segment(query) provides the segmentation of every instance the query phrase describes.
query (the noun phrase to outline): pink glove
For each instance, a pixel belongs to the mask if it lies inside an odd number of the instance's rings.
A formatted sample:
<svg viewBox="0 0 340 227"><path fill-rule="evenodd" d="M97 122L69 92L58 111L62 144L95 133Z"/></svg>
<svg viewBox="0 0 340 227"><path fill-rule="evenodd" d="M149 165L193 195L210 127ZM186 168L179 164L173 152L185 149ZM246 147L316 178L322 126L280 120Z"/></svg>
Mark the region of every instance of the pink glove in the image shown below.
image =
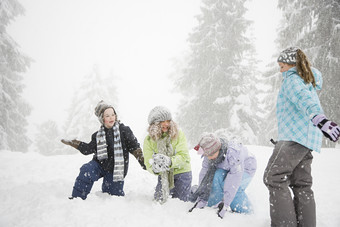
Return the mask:
<svg viewBox="0 0 340 227"><path fill-rule="evenodd" d="M339 139L340 133L340 127L335 123L327 119L326 119L325 115L321 114L320 115L316 115L312 120L313 124L316 126L321 129L322 133L328 138L334 142L335 142Z"/></svg>
<svg viewBox="0 0 340 227"><path fill-rule="evenodd" d="M192 210L196 208L202 209L206 206L207 202L208 201L199 200L199 201L195 203L195 205L188 211L190 212L194 211Z"/></svg>
<svg viewBox="0 0 340 227"><path fill-rule="evenodd" d="M221 202L218 204L218 210L217 214L219 218L220 217L222 220L226 212L231 212L231 208L228 206L224 206L224 204L225 203Z"/></svg>
<svg viewBox="0 0 340 227"><path fill-rule="evenodd" d="M200 200L200 202L199 200L196 206L196 208L202 209L206 206L207 202L207 201Z"/></svg>

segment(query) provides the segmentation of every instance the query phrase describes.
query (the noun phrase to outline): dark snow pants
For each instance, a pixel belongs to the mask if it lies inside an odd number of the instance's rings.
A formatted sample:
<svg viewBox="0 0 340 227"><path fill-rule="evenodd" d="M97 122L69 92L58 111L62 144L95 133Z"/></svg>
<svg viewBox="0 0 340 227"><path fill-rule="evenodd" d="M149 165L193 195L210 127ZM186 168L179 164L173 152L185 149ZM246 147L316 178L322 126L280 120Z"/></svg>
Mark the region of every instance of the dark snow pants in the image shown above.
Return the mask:
<svg viewBox="0 0 340 227"><path fill-rule="evenodd" d="M183 201L188 201L189 196L191 187L192 179L192 172L190 171L191 172L187 172L174 175L174 188L170 190L170 195L174 198L178 198ZM162 177L158 176L158 181L155 192L154 197L157 201L162 196L161 187L161 178Z"/></svg>
<svg viewBox="0 0 340 227"><path fill-rule="evenodd" d="M111 195L124 196L123 185L124 187L124 181L114 182L113 179L113 173L106 171L105 172L98 162L91 160L90 162L85 164L80 168L80 172L76 180L73 188L72 197L79 197L85 200L90 192L95 181L97 181L103 177L102 191Z"/></svg>
<svg viewBox="0 0 340 227"><path fill-rule="evenodd" d="M316 227L316 216L314 196L313 192L311 188L312 184L311 165L313 157L311 153L311 150L293 141L279 141L275 146L273 153L269 160L268 164L265 170L263 180L269 191L271 226L274 227L280 226L291 227L301 226L310 227ZM293 200L290 189L291 189L294 196Z"/></svg>

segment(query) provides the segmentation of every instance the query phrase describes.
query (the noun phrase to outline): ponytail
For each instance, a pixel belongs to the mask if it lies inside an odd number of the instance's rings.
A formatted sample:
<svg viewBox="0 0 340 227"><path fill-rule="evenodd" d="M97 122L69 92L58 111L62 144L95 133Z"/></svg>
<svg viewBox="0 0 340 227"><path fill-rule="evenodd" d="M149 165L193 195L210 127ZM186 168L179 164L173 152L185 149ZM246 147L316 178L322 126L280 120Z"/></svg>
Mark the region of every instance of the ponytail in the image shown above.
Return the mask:
<svg viewBox="0 0 340 227"><path fill-rule="evenodd" d="M316 87L316 84L315 79L313 73L311 69L310 63L302 50L298 49L297 51L296 58L296 66L298 73L300 76L305 82L306 83L312 83L313 87Z"/></svg>

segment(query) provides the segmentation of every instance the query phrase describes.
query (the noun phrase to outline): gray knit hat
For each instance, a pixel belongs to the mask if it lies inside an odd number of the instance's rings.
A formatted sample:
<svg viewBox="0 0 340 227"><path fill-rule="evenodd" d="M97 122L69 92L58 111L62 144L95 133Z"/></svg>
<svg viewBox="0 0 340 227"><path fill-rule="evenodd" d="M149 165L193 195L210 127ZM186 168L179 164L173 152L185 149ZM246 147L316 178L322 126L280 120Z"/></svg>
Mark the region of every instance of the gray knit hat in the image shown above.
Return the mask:
<svg viewBox="0 0 340 227"><path fill-rule="evenodd" d="M112 106L107 104L102 100L97 104L97 106L95 108L95 114L98 118L99 122L102 124L104 124L103 119L103 114L106 109L111 108L113 109L115 114L116 114L115 110Z"/></svg>
<svg viewBox="0 0 340 227"><path fill-rule="evenodd" d="M160 122L168 120L172 120L172 116L170 110L165 107L161 106L155 106L150 112L148 117L148 121L149 125L153 124L155 122Z"/></svg>
<svg viewBox="0 0 340 227"><path fill-rule="evenodd" d="M221 146L221 142L219 138L214 134L213 133L203 134L202 136L199 143L195 148L196 150L201 149L203 150L203 155L206 156L210 156L220 150Z"/></svg>
<svg viewBox="0 0 340 227"><path fill-rule="evenodd" d="M296 63L296 57L297 51L300 49L297 47L289 47L281 52L278 58L277 62L288 63L286 64L295 65Z"/></svg>

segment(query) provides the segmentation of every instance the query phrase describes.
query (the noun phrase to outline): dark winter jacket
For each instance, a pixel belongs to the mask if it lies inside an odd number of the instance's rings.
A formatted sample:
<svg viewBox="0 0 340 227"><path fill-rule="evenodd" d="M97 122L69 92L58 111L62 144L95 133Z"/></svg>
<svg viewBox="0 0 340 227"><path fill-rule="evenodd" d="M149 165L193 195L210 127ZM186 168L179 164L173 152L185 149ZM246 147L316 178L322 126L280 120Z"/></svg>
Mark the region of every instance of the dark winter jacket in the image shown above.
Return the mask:
<svg viewBox="0 0 340 227"><path fill-rule="evenodd" d="M96 136L98 132L93 133L92 138L90 143L81 142L77 148L81 153L85 155L94 154L93 159L98 162L105 171L113 172L114 166L114 143L113 128L109 129L105 128L105 132L108 152L108 158L104 160L99 161L97 158L97 147ZM125 124L120 124L119 127L121 142L123 150L124 164L124 178L128 172L129 158L129 153L133 154L144 169L146 168L144 164L144 160L140 145L137 140L133 133L129 127L124 125Z"/></svg>

